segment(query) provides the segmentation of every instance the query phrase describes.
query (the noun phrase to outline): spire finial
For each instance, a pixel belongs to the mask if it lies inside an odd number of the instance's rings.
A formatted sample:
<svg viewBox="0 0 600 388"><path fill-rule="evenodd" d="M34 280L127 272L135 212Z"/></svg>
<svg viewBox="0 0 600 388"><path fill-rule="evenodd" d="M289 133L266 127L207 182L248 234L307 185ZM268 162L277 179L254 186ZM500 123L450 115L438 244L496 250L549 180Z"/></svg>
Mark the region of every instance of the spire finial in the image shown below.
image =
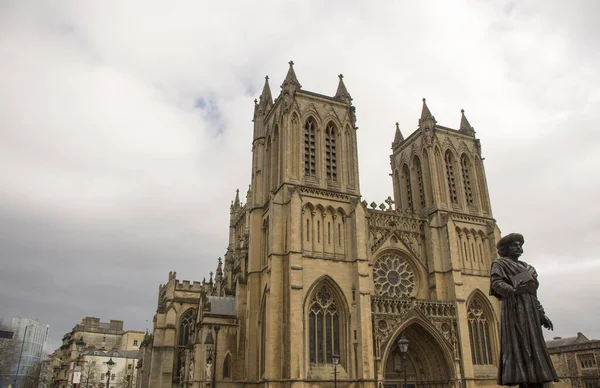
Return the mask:
<svg viewBox="0 0 600 388"><path fill-rule="evenodd" d="M339 77L339 81L338 85L334 98L338 99L343 100L349 104L347 105L351 105L351 103L352 99L344 83L343 78L344 78L343 74L339 74L338 77Z"/></svg>
<svg viewBox="0 0 600 388"><path fill-rule="evenodd" d="M293 68L294 64L293 60L291 60L288 62L291 68L292 66Z"/></svg>
<svg viewBox="0 0 600 388"><path fill-rule="evenodd" d="M398 144L404 141L404 138L400 130L399 124L397 121L395 124L396 128L395 133L393 144L394 145Z"/></svg>
<svg viewBox="0 0 600 388"><path fill-rule="evenodd" d="M269 76L267 74L265 77L266 82L267 81L269 80Z"/></svg>
<svg viewBox="0 0 600 388"><path fill-rule="evenodd" d="M459 131L474 136L475 132L473 127L470 124L465 115L465 113L464 109L461 109L461 119Z"/></svg>
<svg viewBox="0 0 600 388"><path fill-rule="evenodd" d="M284 80L282 86L281 84L281 88L291 87L292 89L290 90L294 90L296 88L300 90L301 86L298 80L293 67L294 65L293 59L288 62L289 64L289 69L285 79Z"/></svg>
<svg viewBox="0 0 600 388"><path fill-rule="evenodd" d="M426 98L422 98L423 105L422 110L422 112L420 120L429 119L433 119L435 122L435 120L428 107L426 102Z"/></svg>

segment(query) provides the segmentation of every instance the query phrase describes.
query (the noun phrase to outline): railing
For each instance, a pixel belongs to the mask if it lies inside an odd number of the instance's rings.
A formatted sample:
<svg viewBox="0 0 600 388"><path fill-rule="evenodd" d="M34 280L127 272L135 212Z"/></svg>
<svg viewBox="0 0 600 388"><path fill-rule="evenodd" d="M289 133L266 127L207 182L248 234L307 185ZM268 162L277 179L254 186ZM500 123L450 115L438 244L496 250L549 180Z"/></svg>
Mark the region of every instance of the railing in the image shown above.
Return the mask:
<svg viewBox="0 0 600 388"><path fill-rule="evenodd" d="M378 297L372 297L371 302L371 309L373 314L385 314L396 315L401 314L411 309L416 308L428 317L442 317L453 318L456 314L454 303L445 301L432 301L413 299L402 299Z"/></svg>

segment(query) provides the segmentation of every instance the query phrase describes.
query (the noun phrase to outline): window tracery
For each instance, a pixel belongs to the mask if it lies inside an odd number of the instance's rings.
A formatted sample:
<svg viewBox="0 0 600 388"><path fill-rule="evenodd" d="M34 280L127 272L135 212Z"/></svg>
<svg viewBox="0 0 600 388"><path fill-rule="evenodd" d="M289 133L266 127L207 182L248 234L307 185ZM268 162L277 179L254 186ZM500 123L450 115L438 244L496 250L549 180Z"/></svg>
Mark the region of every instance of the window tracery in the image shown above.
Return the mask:
<svg viewBox="0 0 600 388"><path fill-rule="evenodd" d="M454 172L454 159L450 151L447 151L445 157L446 173L447 177L447 181L451 202L453 204L458 204L458 198L456 188Z"/></svg>
<svg viewBox="0 0 600 388"><path fill-rule="evenodd" d="M305 169L305 176L314 177L316 176L316 161L315 138L315 124L312 119L308 119L305 124L304 129L304 133L305 137L304 141L305 145L304 161Z"/></svg>
<svg viewBox="0 0 600 388"><path fill-rule="evenodd" d="M373 271L375 287L375 291L381 296L392 297L409 297L412 293L415 287L415 275L413 269L407 261L398 255L391 253L384 255L378 259L374 267Z"/></svg>
<svg viewBox="0 0 600 388"><path fill-rule="evenodd" d="M490 330L490 321L480 302L475 298L468 307L467 317L468 319L469 331L472 359L474 365L489 365L493 364L493 361Z"/></svg>
<svg viewBox="0 0 600 388"><path fill-rule="evenodd" d="M340 312L332 291L329 285L323 283L317 290L311 300L309 310L309 342L310 364L327 364L332 363L332 354L340 354Z"/></svg>
<svg viewBox="0 0 600 388"><path fill-rule="evenodd" d="M331 123L329 123L326 129L326 167L327 179L332 180L337 180L337 166L336 143L336 133L335 126Z"/></svg>
<svg viewBox="0 0 600 388"><path fill-rule="evenodd" d="M413 203L412 190L410 172L408 166L409 165L404 164L403 169L402 177L404 182L404 196L407 200L407 208L411 210L414 210Z"/></svg>
<svg viewBox="0 0 600 388"><path fill-rule="evenodd" d="M414 163L417 179L418 191L419 195L420 207L423 208L426 206L423 177L422 166L420 161L418 157L415 156Z"/></svg>
<svg viewBox="0 0 600 388"><path fill-rule="evenodd" d="M469 162L466 155L464 153L461 157L461 166L463 181L465 189L465 194L467 202L470 206L474 204L472 187L471 184L471 180L469 168Z"/></svg>
<svg viewBox="0 0 600 388"><path fill-rule="evenodd" d="M175 370L175 376L179 377L181 372L182 367L184 362L185 354L186 349L191 340L191 337L194 331L195 309L188 309L181 317L180 321L178 337L178 351L177 364Z"/></svg>

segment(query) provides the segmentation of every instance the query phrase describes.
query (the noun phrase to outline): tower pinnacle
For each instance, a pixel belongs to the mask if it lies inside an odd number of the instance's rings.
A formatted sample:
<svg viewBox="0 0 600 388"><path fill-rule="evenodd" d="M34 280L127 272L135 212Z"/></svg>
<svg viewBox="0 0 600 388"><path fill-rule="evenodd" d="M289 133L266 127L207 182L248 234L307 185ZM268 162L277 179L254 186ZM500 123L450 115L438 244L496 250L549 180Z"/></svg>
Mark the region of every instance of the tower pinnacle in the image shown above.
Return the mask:
<svg viewBox="0 0 600 388"><path fill-rule="evenodd" d="M466 134L473 135L475 134L474 128L471 126L465 115L465 113L464 109L461 109L461 121L460 123L459 132L462 132Z"/></svg>
<svg viewBox="0 0 600 388"><path fill-rule="evenodd" d="M339 77L339 81L336 93L334 97L334 98L347 101L349 104L352 99L344 83L343 78L343 74L339 74L338 77Z"/></svg>

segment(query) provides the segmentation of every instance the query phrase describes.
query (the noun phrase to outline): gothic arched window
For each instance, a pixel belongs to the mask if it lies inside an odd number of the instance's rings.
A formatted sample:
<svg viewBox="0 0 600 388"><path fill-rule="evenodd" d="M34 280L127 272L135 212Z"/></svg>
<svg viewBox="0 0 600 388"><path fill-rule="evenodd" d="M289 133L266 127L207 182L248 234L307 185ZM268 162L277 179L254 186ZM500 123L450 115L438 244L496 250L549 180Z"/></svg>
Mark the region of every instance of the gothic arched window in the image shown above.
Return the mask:
<svg viewBox="0 0 600 388"><path fill-rule="evenodd" d="M462 175L467 203L470 205L474 204L472 187L471 182L470 169L469 171L470 164L467 157L464 153L461 157L461 165Z"/></svg>
<svg viewBox="0 0 600 388"><path fill-rule="evenodd" d="M312 118L309 118L306 122L304 126L304 156L305 176L316 177L316 160L315 137L315 128L316 126Z"/></svg>
<svg viewBox="0 0 600 388"><path fill-rule="evenodd" d="M454 158L451 152L447 150L445 157L445 165L446 169L447 181L450 197L451 203L454 204L458 204L458 198L456 188L454 172Z"/></svg>
<svg viewBox="0 0 600 388"><path fill-rule="evenodd" d="M493 358L490 319L478 299L474 297L473 301L469 305L467 314L469 329L469 335L471 348L472 360L474 365L489 365L493 364Z"/></svg>
<svg viewBox="0 0 600 388"><path fill-rule="evenodd" d="M420 159L416 156L415 155L414 162L414 168L416 173L418 193L419 193L419 199L420 207L423 208L426 206L423 177L422 167Z"/></svg>
<svg viewBox="0 0 600 388"><path fill-rule="evenodd" d="M326 134L326 169L327 179L337 181L337 167L336 144L336 132L335 127L333 123L329 123L327 126L325 134Z"/></svg>
<svg viewBox="0 0 600 388"><path fill-rule="evenodd" d="M232 367L231 362L232 364L231 355L229 354L227 354L224 360L223 365L223 378L229 378L229 380L232 376L231 375Z"/></svg>
<svg viewBox="0 0 600 388"><path fill-rule="evenodd" d="M329 285L324 283L319 287L310 301L309 312L309 342L310 364L327 364L332 363L332 354L336 354L340 355L340 344L341 332L340 311Z"/></svg>
<svg viewBox="0 0 600 388"><path fill-rule="evenodd" d="M185 351L189 343L191 343L191 337L194 331L195 311L194 309L188 309L181 317L179 326L178 337L178 350L177 365L175 371L175 376L180 376L181 368L183 364L185 355Z"/></svg>
<svg viewBox="0 0 600 388"><path fill-rule="evenodd" d="M414 209L412 193L412 187L411 182L410 171L408 165L404 164L402 171L403 195L406 200L406 208L412 210Z"/></svg>

